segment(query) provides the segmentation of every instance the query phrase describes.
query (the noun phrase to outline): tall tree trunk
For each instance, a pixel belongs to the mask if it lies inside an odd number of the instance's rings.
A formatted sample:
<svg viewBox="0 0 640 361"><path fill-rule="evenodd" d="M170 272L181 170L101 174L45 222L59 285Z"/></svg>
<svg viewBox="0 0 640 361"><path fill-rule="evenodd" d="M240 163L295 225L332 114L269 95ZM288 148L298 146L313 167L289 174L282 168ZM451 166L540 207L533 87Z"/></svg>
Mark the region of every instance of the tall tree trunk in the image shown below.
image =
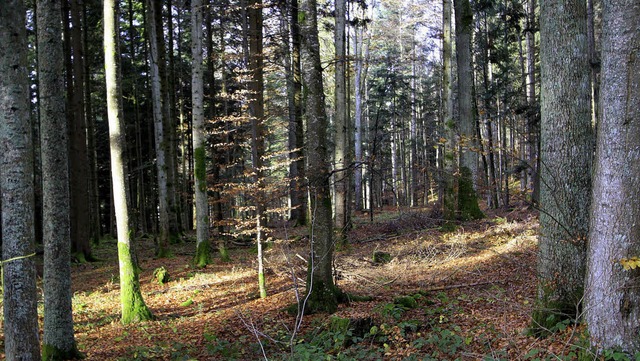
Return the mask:
<svg viewBox="0 0 640 361"><path fill-rule="evenodd" d="M301 11L304 16L300 21L302 38L301 57L304 71L303 76L306 89L306 96L307 144L308 167L306 171L309 182L310 208L311 212L310 239L311 245L307 279L307 295L305 309L311 312L319 311L332 313L337 309L339 290L334 282L332 268L334 250L332 212L330 189L330 167L327 156L326 134L328 126L328 120L326 116L318 33L316 0L302 0L301 5Z"/></svg>
<svg viewBox="0 0 640 361"><path fill-rule="evenodd" d="M355 121L354 130L355 170L354 178L355 186L355 193L354 197L355 203L355 209L360 212L363 208L363 168L364 164L362 144L363 146L363 124L362 120L363 116L363 83L364 61L363 57L364 33L363 26L354 28L354 53L355 59L354 100L354 123Z"/></svg>
<svg viewBox="0 0 640 361"><path fill-rule="evenodd" d="M335 0L335 32L334 36L335 44L335 113L334 120L335 132L334 167L336 171L334 173L335 195L335 227L339 233L338 237L344 240L346 230L348 226L346 223L348 208L347 201L348 177L348 173L346 169L348 165L347 157L348 155L347 132L346 93L346 75L345 70L346 62L346 53L345 49L346 35L346 0Z"/></svg>
<svg viewBox="0 0 640 361"><path fill-rule="evenodd" d="M73 324L70 255L71 244L70 237L70 209L68 163L68 139L64 93L60 92L64 85L64 56L62 44L62 23L60 2L38 0L37 5L37 22L39 99L42 164L44 268L44 297L43 358L47 360L66 360L81 356L76 347Z"/></svg>
<svg viewBox="0 0 640 361"><path fill-rule="evenodd" d="M478 139L476 137L476 125L473 98L473 81L474 77L472 66L471 40L473 29L473 14L469 0L454 0L455 14L456 44L456 53L458 77L458 128L460 132L460 145L461 153L460 158L458 188L458 207L459 217L466 220L471 219L478 219L484 217L478 205L476 176L478 171L477 160Z"/></svg>
<svg viewBox="0 0 640 361"><path fill-rule="evenodd" d="M265 237L265 228L266 224L265 209L266 198L265 189L265 179L263 170L264 144L264 94L263 57L263 45L262 26L263 22L262 9L262 0L249 0L247 6L248 20L248 35L249 39L248 68L250 74L249 91L250 95L249 106L249 111L251 119L251 136L252 160L254 179L254 190L256 213L256 239L258 254L258 281L260 294L262 298L266 297L266 287L264 274L263 253L263 241Z"/></svg>
<svg viewBox="0 0 640 361"><path fill-rule="evenodd" d="M453 117L452 64L452 41L451 28L452 0L443 0L443 55L442 106L442 114L441 127L446 143L442 149L439 177L439 191L438 197L439 207L446 219L452 219L456 217L458 204L457 177L454 176L457 171L458 166L458 147L456 126Z"/></svg>
<svg viewBox="0 0 640 361"><path fill-rule="evenodd" d="M535 16L536 0L527 0L527 28L525 40L526 44L527 62L527 118L528 152L527 156L528 162L528 173L529 189L531 189L531 199L535 205L539 199L540 178L539 174L540 128L540 121L538 109L539 104L536 97L536 61L535 56L536 52L535 39L535 34L537 31L537 26Z"/></svg>
<svg viewBox="0 0 640 361"><path fill-rule="evenodd" d="M586 240L588 230L591 184L591 170L593 147L593 133L591 125L589 69L587 48L586 7L583 1L542 0L541 5L541 37L541 64L542 124L540 216L541 233L539 237L538 270L538 304L533 316L534 327L548 329L564 318L575 316L583 295L585 270Z"/></svg>
<svg viewBox="0 0 640 361"><path fill-rule="evenodd" d="M133 237L129 215L130 203L125 168L126 164L124 156L125 140L125 130L121 99L121 95L119 55L118 4L113 0L104 0L104 37L107 110L109 129L111 169L114 206L116 214L118 247L121 309L121 320L123 324L148 320L153 318L142 297L138 273L131 244Z"/></svg>
<svg viewBox="0 0 640 361"><path fill-rule="evenodd" d="M169 165L166 158L169 157L166 131L165 110L165 98L163 94L162 83L162 79L163 73L160 72L161 65L164 60L164 56L161 56L158 34L162 32L162 29L157 29L157 12L161 11L161 5L159 1L155 0L148 0L147 15L147 21L150 50L150 65L151 87L155 140L156 162L158 189L158 227L159 232L155 254L159 257L167 257L170 253L169 244L169 240L171 236L170 215L170 210L168 182Z"/></svg>
<svg viewBox="0 0 640 361"><path fill-rule="evenodd" d="M640 69L640 59L638 51L640 47L640 7L635 0L614 1L604 0L603 7L602 60L600 110L592 202L588 252L588 269L585 290L585 308L589 334L593 346L601 348L619 348L631 355L640 353L640 340L637 333L640 328L640 286L637 271L623 266L624 260L637 262L640 252L640 166L638 148L640 141Z"/></svg>
<svg viewBox="0 0 640 361"><path fill-rule="evenodd" d="M202 54L203 14L202 0L192 0L191 4L192 74L192 129L195 179L195 199L196 213L195 217L197 241L196 246L196 254L194 260L194 264L199 267L203 267L210 263L210 243L208 234L209 226L209 206L207 197L208 185L207 187L206 147L205 138L203 66Z"/></svg>
<svg viewBox="0 0 640 361"><path fill-rule="evenodd" d="M25 11L23 2L18 0L1 0L0 6L0 75L0 146L0 162L2 173L0 184L2 191L2 259L4 334L4 350L6 359L10 361L17 360L28 361L41 359L38 331L37 300L34 240L35 236L34 221L34 206L32 125L30 121L30 97L28 80L27 47Z"/></svg>
<svg viewBox="0 0 640 361"><path fill-rule="evenodd" d="M70 98L69 120L70 144L70 165L71 209L71 230L72 250L74 257L81 261L94 259L91 255L90 224L89 191L89 182L87 176L89 172L89 164L87 144L87 130L85 114L84 94L85 90L84 73L84 59L82 35L81 10L77 0L68 0L71 4L70 9L71 21L73 26L69 32L70 37L72 73L73 91L69 94Z"/></svg>
<svg viewBox="0 0 640 361"><path fill-rule="evenodd" d="M290 0L288 12L289 17L290 45L290 72L287 83L288 87L289 128L288 139L289 159L290 163L289 168L290 186L289 191L290 205L290 220L300 225L305 225L307 218L307 200L306 192L303 186L305 176L304 151L304 127L302 115L302 82L300 56L300 49L301 45L300 30L298 20L299 15L298 0Z"/></svg>

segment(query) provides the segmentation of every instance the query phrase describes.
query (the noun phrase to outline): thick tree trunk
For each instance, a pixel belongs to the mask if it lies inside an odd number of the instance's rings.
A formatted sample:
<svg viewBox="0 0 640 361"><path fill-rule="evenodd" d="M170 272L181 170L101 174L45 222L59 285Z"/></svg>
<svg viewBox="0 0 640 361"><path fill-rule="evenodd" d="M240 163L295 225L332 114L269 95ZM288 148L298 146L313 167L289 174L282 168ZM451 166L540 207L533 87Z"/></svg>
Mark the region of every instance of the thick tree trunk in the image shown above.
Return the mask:
<svg viewBox="0 0 640 361"><path fill-rule="evenodd" d="M355 58L354 101L355 112L354 117L355 124L354 129L355 169L354 179L355 185L355 193L354 198L356 211L361 211L363 208L363 200L364 196L363 187L363 170L364 162L362 145L363 147L363 83L364 61L363 57L364 31L362 28L356 28L354 32L354 54Z"/></svg>
<svg viewBox="0 0 640 361"><path fill-rule="evenodd" d="M0 164L2 171L0 186L2 193L2 259L4 334L4 352L7 360L31 361L41 359L38 330L37 300L34 240L35 236L34 223L33 149L30 116L27 53L27 42L25 24L25 9L22 1L14 0L2 0L0 4L0 72L0 142Z"/></svg>
<svg viewBox="0 0 640 361"><path fill-rule="evenodd" d="M44 315L43 358L47 360L67 360L80 356L75 343L73 325L70 256L71 243L70 238L70 209L68 163L68 138L64 94L59 90L64 88L64 55L62 45L61 7L59 2L39 0L37 4L38 71L42 166L44 267Z"/></svg>
<svg viewBox="0 0 640 361"><path fill-rule="evenodd" d="M122 111L119 61L117 12L118 6L115 0L104 0L104 36L106 91L107 95L107 111L109 126L110 152L113 196L117 227L121 309L121 322L125 324L152 319L153 316L144 302L140 288L139 278L131 243L133 238L129 213L130 204L127 179L125 175L125 160L124 156L125 138L124 116Z"/></svg>
<svg viewBox="0 0 640 361"><path fill-rule="evenodd" d="M308 167L306 172L309 182L310 207L311 213L310 236L311 247L307 279L307 293L306 310L311 312L320 311L332 313L337 309L339 291L333 280L332 266L334 249L332 211L330 189L330 167L327 156L327 149L326 138L328 126L328 120L326 115L318 34L316 0L303 0L301 4L301 11L304 16L301 20L302 45L301 50L306 98L307 142Z"/></svg>
<svg viewBox="0 0 640 361"><path fill-rule="evenodd" d="M453 119L452 60L452 39L451 30L452 0L443 0L443 51L442 55L443 67L442 90L442 109L441 130L447 142L442 149L439 177L439 187L438 196L439 208L446 219L454 219L457 213L458 196L456 178L453 174L457 171L458 155L458 149L456 129L455 123Z"/></svg>
<svg viewBox="0 0 640 361"><path fill-rule="evenodd" d="M640 285L637 270L623 268L624 260L640 256L640 164L639 160L640 128L640 57L638 51L640 47L640 7L635 0L614 1L604 0L603 6L602 69L600 107L590 228L588 254L588 270L585 291L585 312L592 345L601 348L618 348L633 355L640 351L640 339L637 334L640 327Z"/></svg>
<svg viewBox="0 0 640 361"><path fill-rule="evenodd" d="M546 19L541 24L541 66L542 118L540 218L541 232L539 239L538 270L538 305L534 314L533 327L547 329L566 317L575 317L583 295L585 269L586 239L588 230L591 184L591 169L593 149L593 133L591 125L589 69L587 52L586 19L585 3L580 1L543 0L541 4L541 18Z"/></svg>
<svg viewBox="0 0 640 361"><path fill-rule="evenodd" d="M473 14L469 0L454 0L456 37L456 54L458 77L458 127L460 134L460 147L461 151L458 180L458 216L463 220L476 219L484 217L478 205L476 176L478 171L477 160L478 139L476 137L476 125L473 98L473 82L474 76L472 66L471 40L473 28Z"/></svg>

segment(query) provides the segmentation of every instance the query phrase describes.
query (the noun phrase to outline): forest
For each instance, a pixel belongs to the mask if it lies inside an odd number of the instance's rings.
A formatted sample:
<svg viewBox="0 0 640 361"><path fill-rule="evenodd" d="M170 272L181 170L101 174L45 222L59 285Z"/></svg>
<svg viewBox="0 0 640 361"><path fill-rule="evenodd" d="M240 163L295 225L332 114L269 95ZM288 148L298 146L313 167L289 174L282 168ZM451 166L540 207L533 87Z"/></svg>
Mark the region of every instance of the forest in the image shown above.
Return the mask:
<svg viewBox="0 0 640 361"><path fill-rule="evenodd" d="M0 174L2 303L0 357L11 360L640 360L640 2L631 0L0 0Z"/></svg>

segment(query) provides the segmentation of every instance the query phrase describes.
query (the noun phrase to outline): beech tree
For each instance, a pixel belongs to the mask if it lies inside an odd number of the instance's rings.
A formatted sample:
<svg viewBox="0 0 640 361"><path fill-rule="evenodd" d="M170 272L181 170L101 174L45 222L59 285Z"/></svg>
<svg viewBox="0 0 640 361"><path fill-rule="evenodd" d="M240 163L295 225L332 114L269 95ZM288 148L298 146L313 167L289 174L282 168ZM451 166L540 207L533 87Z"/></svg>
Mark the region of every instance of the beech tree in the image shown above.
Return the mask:
<svg viewBox="0 0 640 361"><path fill-rule="evenodd" d="M1 0L0 5L0 75L0 164L2 171L0 186L2 193L1 208L2 228L2 257L4 349L6 359L10 361L16 360L27 361L41 360L38 329L35 253L33 158L32 126L30 120L30 99L27 61L26 12L23 2L19 0Z"/></svg>
<svg viewBox="0 0 640 361"><path fill-rule="evenodd" d="M42 353L45 360L66 360L81 356L76 347L73 324L70 255L71 244L70 231L70 214L68 148L68 137L64 93L59 90L64 88L64 64L63 60L61 7L59 1L39 0L37 4L38 77L39 83L38 101L40 116L43 207L44 278L44 328Z"/></svg>
<svg viewBox="0 0 640 361"><path fill-rule="evenodd" d="M334 174L335 192L335 226L338 231L341 238L346 236L344 232L348 226L347 221L349 217L348 213L350 209L347 195L349 176L347 171L349 150L347 139L348 130L347 113L346 82L346 53L345 49L346 37L346 0L335 0L335 116L334 118L335 130L334 168L337 170Z"/></svg>
<svg viewBox="0 0 640 361"><path fill-rule="evenodd" d="M144 302L140 288L138 269L133 255L134 251L131 246L133 235L129 213L130 202L125 169L126 165L124 156L125 138L125 131L121 100L121 95L119 54L118 6L115 0L105 0L103 5L104 21L104 38L105 70L107 97L112 183L115 213L117 225L117 238L119 266L121 310L121 321L125 324L152 319L153 315Z"/></svg>
<svg viewBox="0 0 640 361"><path fill-rule="evenodd" d="M588 269L585 290L585 313L592 344L599 348L618 348L632 355L640 351L640 339L637 332L640 327L640 282L637 269L630 269L631 264L637 266L640 249L640 168L638 148L640 140L640 58L637 53L640 48L640 8L635 0L612 1L603 0L602 66L601 70L600 111L597 132L598 136L596 150L588 249Z"/></svg>
<svg viewBox="0 0 640 361"><path fill-rule="evenodd" d="M589 68L587 46L586 5L583 1L543 0L541 4L541 61L541 82L542 110L540 221L541 233L539 237L538 268L538 304L533 316L533 328L548 329L564 318L575 316L582 298L585 273L586 238L588 230L591 184L591 170L593 147L593 133L591 124Z"/></svg>

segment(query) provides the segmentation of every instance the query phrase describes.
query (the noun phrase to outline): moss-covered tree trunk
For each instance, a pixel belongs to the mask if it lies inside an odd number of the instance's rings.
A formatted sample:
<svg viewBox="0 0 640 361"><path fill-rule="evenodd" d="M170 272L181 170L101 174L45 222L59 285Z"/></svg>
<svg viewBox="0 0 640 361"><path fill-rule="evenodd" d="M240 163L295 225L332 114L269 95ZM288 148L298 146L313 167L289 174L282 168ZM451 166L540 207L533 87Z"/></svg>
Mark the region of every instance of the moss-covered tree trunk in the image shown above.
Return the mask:
<svg viewBox="0 0 640 361"><path fill-rule="evenodd" d="M125 129L121 101L122 97L120 83L117 10L118 6L115 0L104 0L104 33L105 71L107 92L107 109L109 128L112 183L113 196L117 229L121 306L121 320L124 324L152 319L153 316L143 300L136 266L134 260L131 244L133 233L129 216L129 194L127 190L127 180L125 176L125 164L123 155L125 144Z"/></svg>
<svg viewBox="0 0 640 361"><path fill-rule="evenodd" d="M30 112L27 58L27 42L25 24L25 8L22 0L1 0L0 6L0 164L2 171L0 186L2 193L2 254L4 349L6 359L10 361L15 360L28 361L41 359L38 330L37 300L34 240L35 236L34 221L33 153L32 130L29 113Z"/></svg>
<svg viewBox="0 0 640 361"><path fill-rule="evenodd" d="M316 0L302 0L300 18L302 41L301 53L304 83L306 90L307 152L307 172L309 187L311 220L310 225L310 254L307 279L307 296L305 309L310 312L333 312L337 309L338 299L340 292L334 282L332 272L333 252L335 247L333 236L332 208L330 190L330 166L327 153L327 138L328 120L326 116L318 35Z"/></svg>
<svg viewBox="0 0 640 361"><path fill-rule="evenodd" d="M39 103L40 116L43 206L44 276L44 319L42 352L44 360L67 360L80 356L76 346L73 323L70 257L71 242L70 233L70 213L68 149L68 140L64 93L59 90L64 88L64 58L62 44L62 15L60 1L41 0L37 1L37 19Z"/></svg>
<svg viewBox="0 0 640 361"><path fill-rule="evenodd" d="M587 45L586 4L582 1L542 0L541 5L541 50L541 113L542 117L541 150L540 228L538 262L538 303L533 316L533 327L544 330L567 318L575 317L583 295L586 241L588 231L591 187L591 171L594 145L590 107L590 84Z"/></svg>

